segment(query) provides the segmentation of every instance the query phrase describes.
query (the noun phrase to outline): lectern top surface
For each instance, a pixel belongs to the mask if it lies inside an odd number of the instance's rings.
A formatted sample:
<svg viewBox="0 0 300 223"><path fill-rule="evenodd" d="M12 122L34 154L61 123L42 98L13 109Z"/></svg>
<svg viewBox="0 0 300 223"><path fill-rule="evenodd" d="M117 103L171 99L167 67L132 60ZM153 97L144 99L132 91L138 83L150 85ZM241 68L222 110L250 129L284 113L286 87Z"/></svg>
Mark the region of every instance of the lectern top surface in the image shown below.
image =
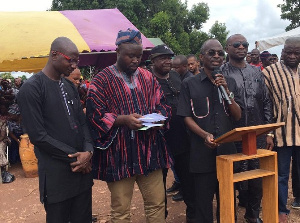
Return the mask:
<svg viewBox="0 0 300 223"><path fill-rule="evenodd" d="M236 128L230 131L215 139L215 142L218 143L225 143L229 142L242 141L242 136L251 132L256 132L256 136L269 133L269 132L278 128L285 125L284 121L279 123L276 123L261 125L252 126Z"/></svg>

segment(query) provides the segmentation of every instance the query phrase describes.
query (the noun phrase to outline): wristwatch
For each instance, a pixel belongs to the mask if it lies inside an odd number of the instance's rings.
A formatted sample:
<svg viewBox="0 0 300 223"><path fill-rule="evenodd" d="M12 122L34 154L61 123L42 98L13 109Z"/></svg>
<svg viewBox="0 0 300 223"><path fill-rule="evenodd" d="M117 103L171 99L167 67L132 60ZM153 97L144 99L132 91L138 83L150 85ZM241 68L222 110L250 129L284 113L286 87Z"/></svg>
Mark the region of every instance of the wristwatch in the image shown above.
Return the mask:
<svg viewBox="0 0 300 223"><path fill-rule="evenodd" d="M228 96L230 99L234 99L234 93L232 92L230 92Z"/></svg>

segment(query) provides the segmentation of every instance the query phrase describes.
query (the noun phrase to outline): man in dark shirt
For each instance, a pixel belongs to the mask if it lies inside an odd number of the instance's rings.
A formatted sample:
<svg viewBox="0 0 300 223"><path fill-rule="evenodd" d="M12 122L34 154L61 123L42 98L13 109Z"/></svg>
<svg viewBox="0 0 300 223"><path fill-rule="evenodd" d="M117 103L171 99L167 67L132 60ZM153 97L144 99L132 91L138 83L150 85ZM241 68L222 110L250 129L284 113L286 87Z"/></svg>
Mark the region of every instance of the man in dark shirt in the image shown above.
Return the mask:
<svg viewBox="0 0 300 223"><path fill-rule="evenodd" d="M260 57L262 64L262 70L266 67L271 65L272 64L276 63L274 61L275 58L267 51L263 51L260 55Z"/></svg>
<svg viewBox="0 0 300 223"><path fill-rule="evenodd" d="M187 56L188 64L188 70L195 75L201 72L199 70L200 68L200 63L195 55L191 54Z"/></svg>
<svg viewBox="0 0 300 223"><path fill-rule="evenodd" d="M200 58L203 62L204 68L201 73L193 77L184 80L182 84L177 114L184 117L184 121L191 133L191 143L190 166L190 170L193 174L195 182L196 216L196 222L213 223L213 210L212 203L215 192L218 194L218 184L216 172L216 155L231 154L237 152L233 143L227 143L219 145L214 142L215 138L220 136L233 128L232 121L240 119L241 115L241 107L236 103L239 99L236 83L232 78L225 79L221 74L216 74L216 79L213 78L212 73L215 69L221 66L225 55L222 47L218 40L214 39L210 39L203 44L200 53ZM231 104L225 102L222 97L218 86L222 85L229 96Z"/></svg>
<svg viewBox="0 0 300 223"><path fill-rule="evenodd" d="M153 64L153 73L160 84L167 100L167 104L172 107L172 116L170 122L170 128L165 134L167 144L171 150L175 162L174 163L175 174L177 174L180 182L179 192L172 197L173 200L177 200L181 196L186 204L187 206L186 212L187 222L192 222L195 216L194 205L194 194L193 179L189 171L189 137L185 126L182 117L176 115L180 92L181 78L184 77L187 72L187 66L185 66L185 71L181 72L181 69L177 70L183 75L171 70L173 52L165 45L158 45L151 50L150 58ZM182 55L183 57L176 56L174 60L180 61L184 58L187 64L186 57Z"/></svg>
<svg viewBox="0 0 300 223"><path fill-rule="evenodd" d="M30 140L34 145L35 153L38 159L40 198L46 210L46 221L49 223L64 223L68 222L77 223L90 223L92 220L92 213L91 209L92 201L92 189L93 182L91 173L91 166L90 161L93 151L92 141L85 120L77 90L72 83L61 77L62 74L67 76L77 67L79 55L78 50L74 43L69 39L65 37L59 37L52 42L48 61L43 70L26 81L20 89L18 96L18 103L20 108L25 131L29 136Z"/></svg>
<svg viewBox="0 0 300 223"><path fill-rule="evenodd" d="M186 57L187 56L182 55L178 55L174 57L172 61L172 66L173 70L174 70L181 75L180 76L181 81L188 77L189 77L193 76L193 72L192 74L188 69L188 61Z"/></svg>
<svg viewBox="0 0 300 223"><path fill-rule="evenodd" d="M269 97L267 88L264 82L264 78L260 68L247 64L245 60L249 45L245 37L239 34L236 34L229 37L227 41L226 50L230 61L221 67L222 72L225 77L228 76L234 78L236 82L243 101L244 109L242 113L242 117L239 121L235 123L235 127L241 127L257 125L267 124L272 122L272 103ZM259 212L262 195L262 178L252 179L254 180L245 181L238 183L239 197L239 205L246 207L245 219L249 222L261 222L259 216ZM257 159L241 161L239 171L245 171L259 168L259 160ZM273 138L265 135L257 138L257 144L258 148L262 148L273 149ZM242 142L236 142L237 152L242 152Z"/></svg>

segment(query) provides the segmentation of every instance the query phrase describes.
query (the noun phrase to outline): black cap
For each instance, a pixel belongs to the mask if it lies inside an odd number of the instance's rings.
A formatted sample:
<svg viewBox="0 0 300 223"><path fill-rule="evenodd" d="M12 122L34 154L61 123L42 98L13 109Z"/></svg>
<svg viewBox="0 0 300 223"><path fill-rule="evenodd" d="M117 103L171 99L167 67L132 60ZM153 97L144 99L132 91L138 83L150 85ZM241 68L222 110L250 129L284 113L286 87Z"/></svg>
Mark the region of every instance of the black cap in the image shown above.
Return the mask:
<svg viewBox="0 0 300 223"><path fill-rule="evenodd" d="M153 48L152 49L150 53L152 54L149 57L150 60L154 59L156 57L163 55L169 55L174 56L174 52L167 46L164 44L160 45L158 45Z"/></svg>

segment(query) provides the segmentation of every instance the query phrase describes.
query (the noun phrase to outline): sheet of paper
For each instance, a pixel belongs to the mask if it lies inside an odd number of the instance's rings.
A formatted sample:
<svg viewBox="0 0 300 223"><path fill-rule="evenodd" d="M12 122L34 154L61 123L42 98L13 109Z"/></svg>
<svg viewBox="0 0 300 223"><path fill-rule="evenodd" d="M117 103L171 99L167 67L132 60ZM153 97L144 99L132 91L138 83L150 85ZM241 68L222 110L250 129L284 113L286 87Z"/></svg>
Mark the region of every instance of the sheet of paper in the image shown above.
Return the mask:
<svg viewBox="0 0 300 223"><path fill-rule="evenodd" d="M157 123L166 120L166 117L160 114L155 113L151 113L151 114L144 115L144 116L138 119L142 121L142 123L143 127L140 129L138 130L146 130L152 127L159 127L164 125L161 123Z"/></svg>

